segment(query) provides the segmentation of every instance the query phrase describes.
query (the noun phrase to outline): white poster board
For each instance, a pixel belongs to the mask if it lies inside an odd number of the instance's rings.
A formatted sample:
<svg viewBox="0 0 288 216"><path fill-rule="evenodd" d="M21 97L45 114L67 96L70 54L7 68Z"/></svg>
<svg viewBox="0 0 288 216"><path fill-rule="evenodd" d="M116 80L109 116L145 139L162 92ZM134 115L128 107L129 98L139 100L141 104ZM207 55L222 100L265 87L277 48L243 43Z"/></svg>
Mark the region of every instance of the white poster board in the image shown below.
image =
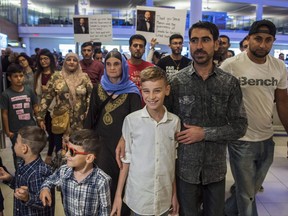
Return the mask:
<svg viewBox="0 0 288 216"><path fill-rule="evenodd" d="M112 15L110 14L98 14L100 15L84 16L78 15L73 17L74 37L75 42L85 42L89 41L98 42L112 41Z"/></svg>
<svg viewBox="0 0 288 216"><path fill-rule="evenodd" d="M170 9L154 7L137 6L137 16L136 33L141 34L145 37L148 42L153 38L156 38L159 43L165 45L169 44L169 38L171 35L176 33L180 34L184 37L185 32L186 16L187 12L186 10Z"/></svg>

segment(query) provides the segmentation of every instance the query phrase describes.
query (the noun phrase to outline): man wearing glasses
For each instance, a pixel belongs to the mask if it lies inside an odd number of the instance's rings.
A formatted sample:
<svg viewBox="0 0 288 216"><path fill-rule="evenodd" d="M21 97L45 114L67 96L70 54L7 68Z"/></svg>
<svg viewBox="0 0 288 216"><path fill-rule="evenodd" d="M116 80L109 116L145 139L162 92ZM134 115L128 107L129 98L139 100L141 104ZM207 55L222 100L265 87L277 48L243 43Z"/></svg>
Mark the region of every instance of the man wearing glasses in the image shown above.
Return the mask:
<svg viewBox="0 0 288 216"><path fill-rule="evenodd" d="M165 57L159 60L158 64L157 65L165 71L168 77L168 78L173 74L177 73L182 69L188 66L188 65L191 61L191 59L189 59L186 57L181 55L181 54L183 47L183 36L179 34L174 34L170 36L169 41L169 48L170 46L172 52L171 55Z"/></svg>

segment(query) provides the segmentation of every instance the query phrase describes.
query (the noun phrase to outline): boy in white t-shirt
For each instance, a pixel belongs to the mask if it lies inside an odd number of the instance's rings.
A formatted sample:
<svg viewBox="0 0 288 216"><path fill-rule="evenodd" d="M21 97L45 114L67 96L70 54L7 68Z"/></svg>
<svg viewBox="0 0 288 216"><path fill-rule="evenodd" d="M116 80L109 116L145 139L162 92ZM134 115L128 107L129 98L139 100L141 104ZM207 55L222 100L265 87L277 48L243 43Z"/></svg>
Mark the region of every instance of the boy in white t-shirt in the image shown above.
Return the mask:
<svg viewBox="0 0 288 216"><path fill-rule="evenodd" d="M178 144L175 138L175 133L180 132L180 119L175 115L167 111L163 104L165 96L170 94L170 90L165 73L162 69L153 66L145 69L140 73L143 100L147 104L143 109L132 113L127 116L124 121L122 131L125 142L125 158L122 158L123 168L120 172L118 184L111 215L120 215L122 202L122 194L126 180L124 201L132 211L132 215L168 215L168 213L177 214L179 207L176 193L175 170L175 162L177 151L176 151ZM169 211L172 205L171 213Z"/></svg>

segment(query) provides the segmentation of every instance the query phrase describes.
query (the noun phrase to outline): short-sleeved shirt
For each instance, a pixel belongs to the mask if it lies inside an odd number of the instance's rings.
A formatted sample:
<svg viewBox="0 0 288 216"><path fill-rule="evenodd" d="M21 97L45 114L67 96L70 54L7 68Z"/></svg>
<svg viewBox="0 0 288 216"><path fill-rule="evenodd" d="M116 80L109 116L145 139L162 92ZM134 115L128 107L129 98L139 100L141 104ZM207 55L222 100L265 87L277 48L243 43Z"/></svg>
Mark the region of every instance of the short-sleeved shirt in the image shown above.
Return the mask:
<svg viewBox="0 0 288 216"><path fill-rule="evenodd" d="M286 68L284 62L269 55L267 55L266 62L263 64L256 64L250 60L246 52L243 52L232 58L227 59L222 63L221 68L238 78L242 89L244 105L247 113L248 124L248 128L244 137L240 138L240 140L256 142L266 140L273 136L272 119L275 95L275 89L287 89L287 81Z"/></svg>
<svg viewBox="0 0 288 216"><path fill-rule="evenodd" d="M150 66L155 66L151 63L143 60L141 63L142 64L137 65L131 64L131 63L128 59L127 64L128 62L129 72L129 79L133 81L140 90L140 72L146 68Z"/></svg>
<svg viewBox="0 0 288 216"><path fill-rule="evenodd" d="M129 114L124 120L122 133L125 140L125 160L122 162L130 163L128 176L126 186L124 201L127 203L128 207L138 214L143 215L160 215L167 211L171 206L172 194L172 185L175 178L175 162L177 155L176 147L179 145L175 139L175 134L180 131L180 119L174 114L167 112L165 107L165 113L161 121L157 122L152 118L150 116L145 106L143 109Z"/></svg>
<svg viewBox="0 0 288 216"><path fill-rule="evenodd" d="M173 60L170 55L163 58L161 58L157 64L157 66L163 69L166 73L168 78L170 78L172 75L177 73L182 69L188 66L189 64L192 60L187 58L188 57L182 56L181 60Z"/></svg>
<svg viewBox="0 0 288 216"><path fill-rule="evenodd" d="M25 86L23 91L22 92L18 92L14 91L11 87L5 90L2 94L2 96L0 102L0 108L4 110L8 110L8 116L9 130L12 132L16 132L21 128L25 126L31 126L36 125L36 123L33 117L34 116L33 111L34 113L33 106L37 104L37 98L35 94L32 89L26 86Z"/></svg>

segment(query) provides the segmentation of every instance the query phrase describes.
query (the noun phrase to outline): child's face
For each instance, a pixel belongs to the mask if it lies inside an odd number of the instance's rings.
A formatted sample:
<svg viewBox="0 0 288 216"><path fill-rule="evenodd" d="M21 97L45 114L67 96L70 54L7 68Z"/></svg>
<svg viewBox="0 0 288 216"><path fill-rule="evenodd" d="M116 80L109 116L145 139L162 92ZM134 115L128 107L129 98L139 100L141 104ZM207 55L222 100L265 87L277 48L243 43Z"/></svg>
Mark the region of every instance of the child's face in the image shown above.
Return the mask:
<svg viewBox="0 0 288 216"><path fill-rule="evenodd" d="M86 165L86 158L88 154L88 153L85 152L82 146L75 145L70 142L68 142L65 147L66 153L65 155L67 160L67 165L70 167L77 168L81 169L82 168Z"/></svg>
<svg viewBox="0 0 288 216"><path fill-rule="evenodd" d="M170 86L166 84L164 80L163 79L159 79L159 80L152 81L148 81L142 82L141 86L142 90L142 95L143 99L146 104L148 111L156 111L156 112L164 110L163 109L163 105L165 96L168 96L170 92Z"/></svg>
<svg viewBox="0 0 288 216"><path fill-rule="evenodd" d="M11 76L8 76L9 81L10 81L12 86L14 86L21 87L23 84L24 79L24 75L23 72L19 72L11 74Z"/></svg>
<svg viewBox="0 0 288 216"><path fill-rule="evenodd" d="M23 145L24 145L22 141L22 138L20 134L18 134L15 145L14 144L14 149L16 156L21 157L22 159L23 153Z"/></svg>

